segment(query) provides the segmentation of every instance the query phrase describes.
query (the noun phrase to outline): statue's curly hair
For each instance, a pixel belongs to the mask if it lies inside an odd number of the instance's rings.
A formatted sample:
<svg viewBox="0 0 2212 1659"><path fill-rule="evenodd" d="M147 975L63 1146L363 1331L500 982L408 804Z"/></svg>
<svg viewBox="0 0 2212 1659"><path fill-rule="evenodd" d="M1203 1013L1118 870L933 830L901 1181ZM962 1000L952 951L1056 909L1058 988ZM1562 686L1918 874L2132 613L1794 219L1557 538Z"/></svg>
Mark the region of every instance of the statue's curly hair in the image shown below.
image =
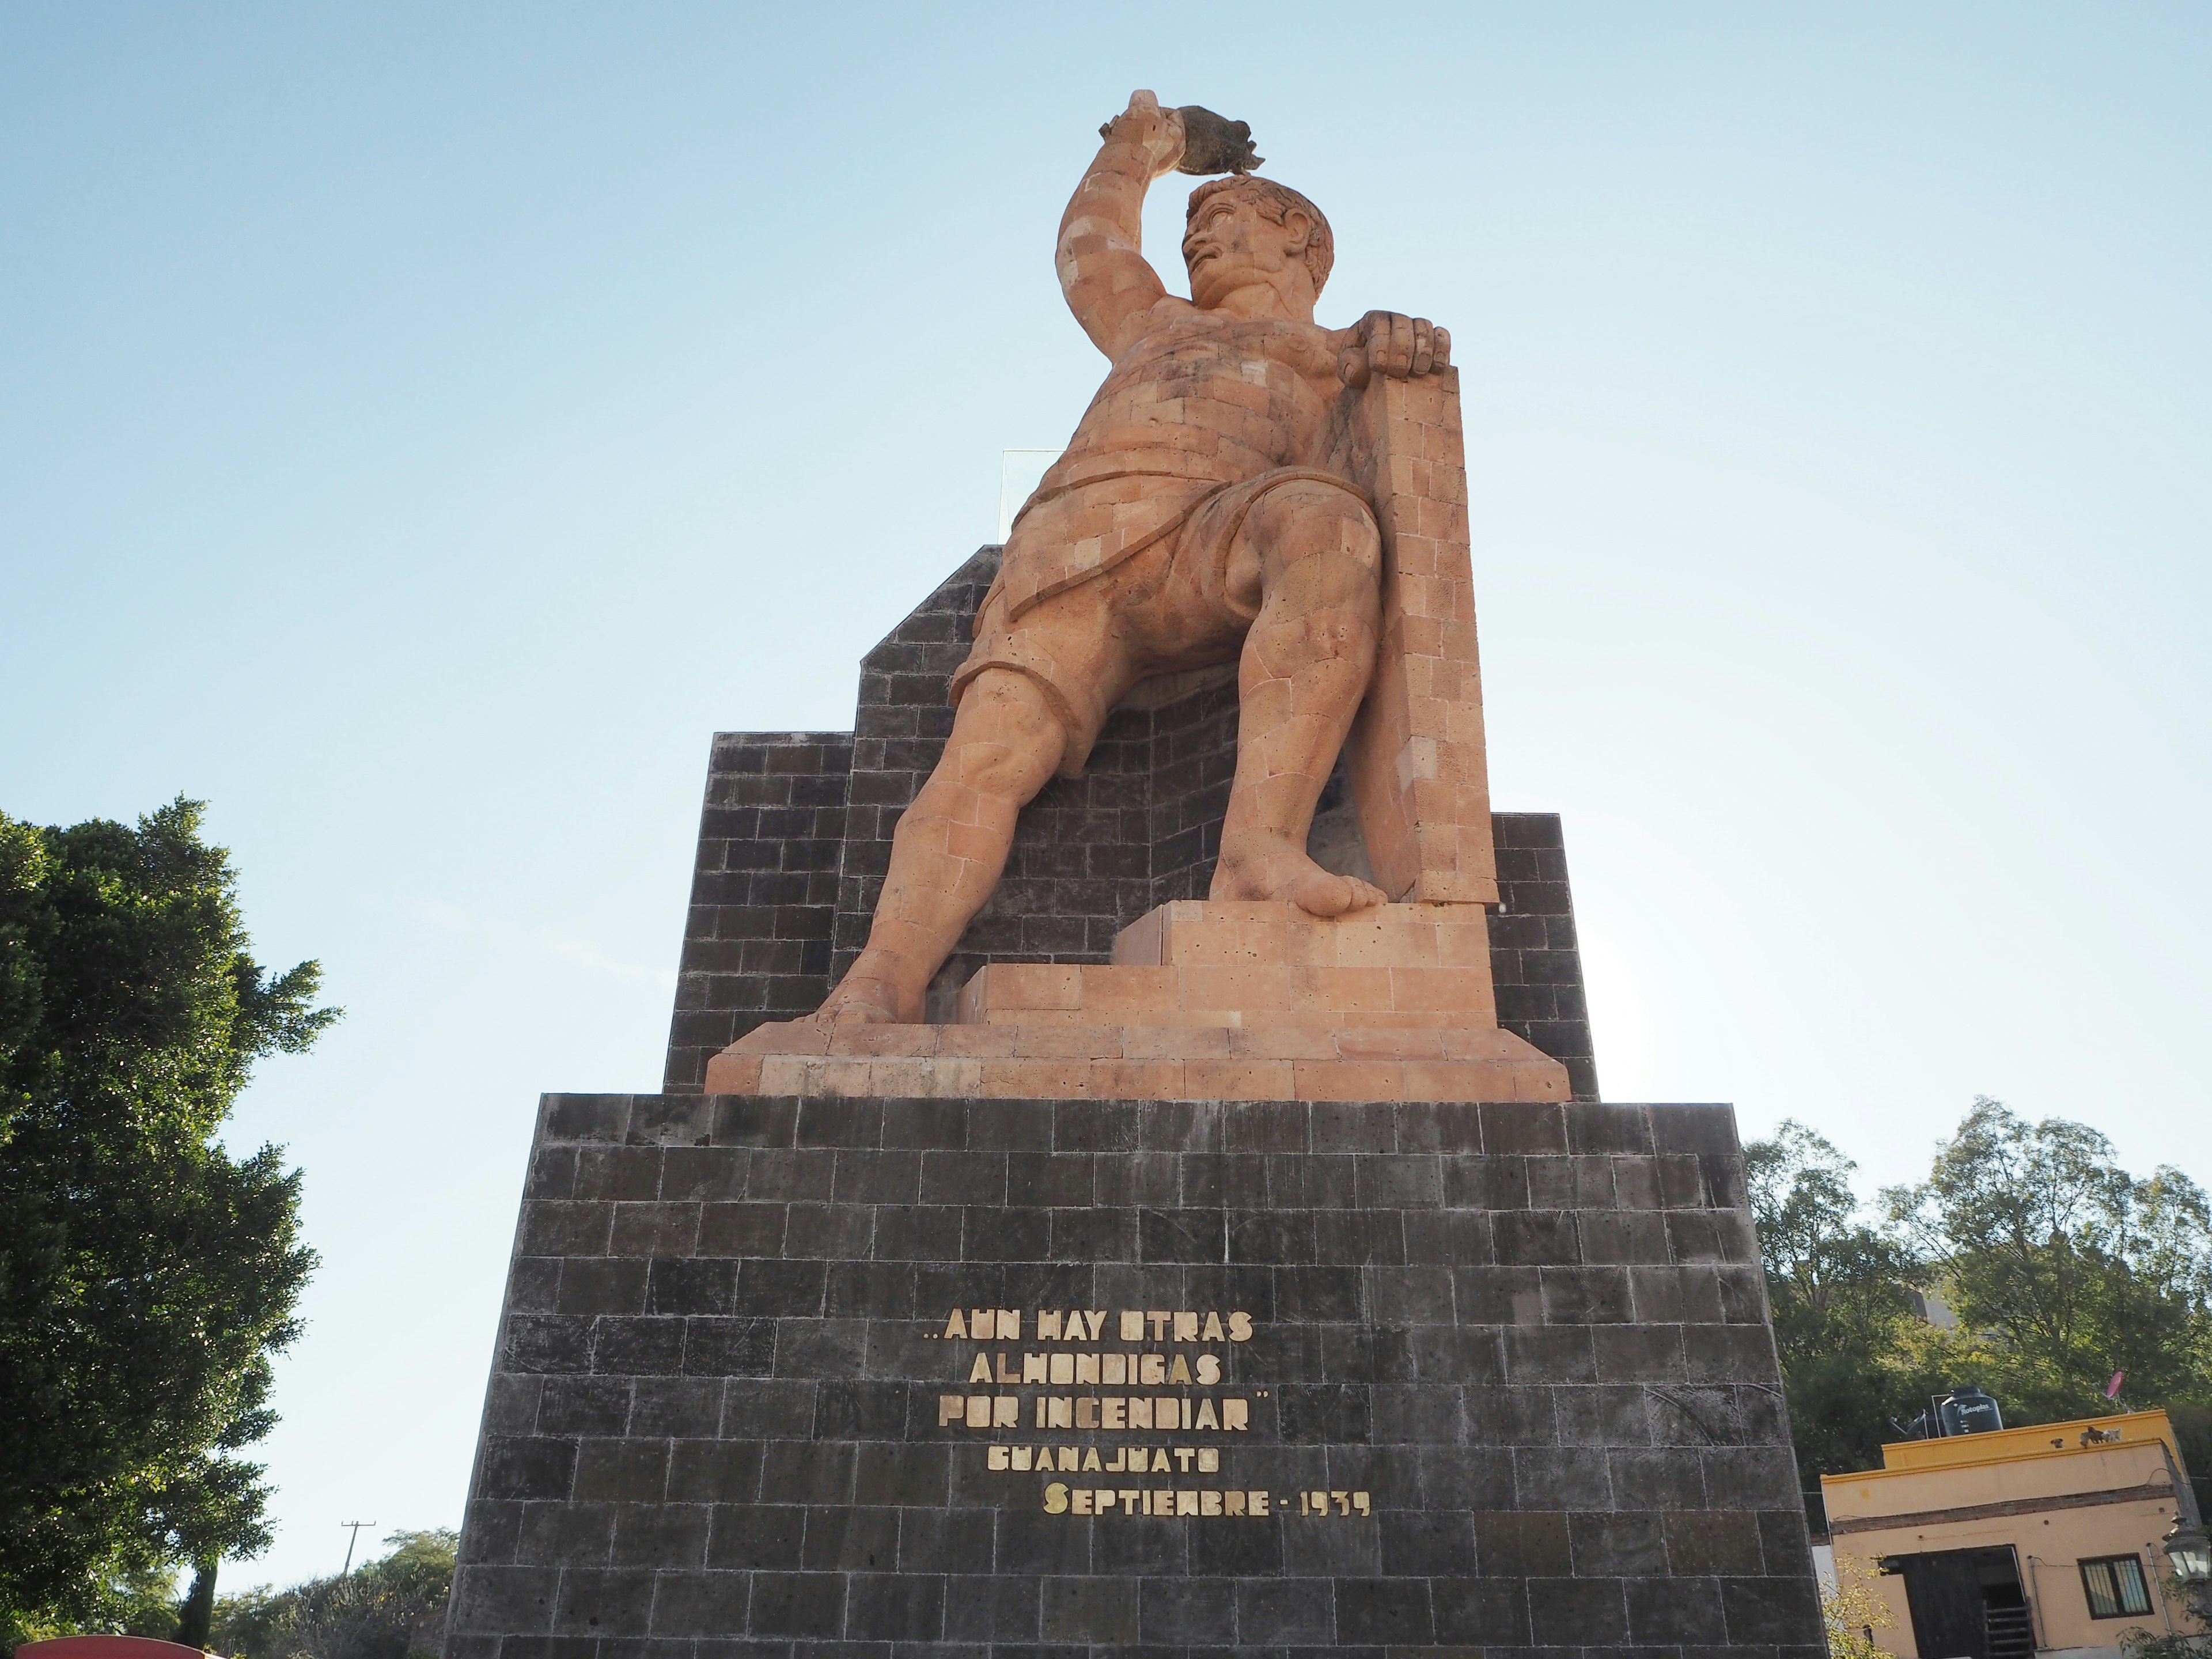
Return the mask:
<svg viewBox="0 0 2212 1659"><path fill-rule="evenodd" d="M1201 204L1217 195L1235 191L1247 197L1263 216L1278 224L1286 224L1288 213L1295 210L1309 217L1313 228L1304 256L1317 295L1325 284L1334 263L1333 232L1325 216L1310 200L1299 192L1271 179L1249 174L1232 174L1202 184L1190 194L1185 222L1194 217Z"/></svg>

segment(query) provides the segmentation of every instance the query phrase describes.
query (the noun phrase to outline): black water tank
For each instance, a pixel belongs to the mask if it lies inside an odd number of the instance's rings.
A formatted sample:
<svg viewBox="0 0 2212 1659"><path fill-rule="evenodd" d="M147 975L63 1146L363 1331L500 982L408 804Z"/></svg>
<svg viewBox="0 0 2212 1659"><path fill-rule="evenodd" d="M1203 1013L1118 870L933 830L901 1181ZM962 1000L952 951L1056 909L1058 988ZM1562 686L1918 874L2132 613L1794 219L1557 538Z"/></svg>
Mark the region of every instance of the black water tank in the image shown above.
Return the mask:
<svg viewBox="0 0 2212 1659"><path fill-rule="evenodd" d="M1997 1431L2004 1427L1997 1401L1972 1383L1945 1399L1939 1407L1944 1434L1953 1436Z"/></svg>

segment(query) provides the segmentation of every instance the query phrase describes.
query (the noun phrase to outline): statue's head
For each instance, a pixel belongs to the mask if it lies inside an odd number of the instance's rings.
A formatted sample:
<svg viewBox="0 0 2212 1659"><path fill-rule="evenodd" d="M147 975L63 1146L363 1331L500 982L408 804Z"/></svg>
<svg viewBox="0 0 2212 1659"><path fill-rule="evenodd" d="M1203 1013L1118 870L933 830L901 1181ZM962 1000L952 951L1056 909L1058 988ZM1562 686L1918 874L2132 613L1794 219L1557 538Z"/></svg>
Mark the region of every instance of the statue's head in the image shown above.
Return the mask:
<svg viewBox="0 0 2212 1659"><path fill-rule="evenodd" d="M1308 317L1333 264L1333 234L1321 210L1302 194L1269 179L1247 174L1219 178L1199 187L1190 197L1182 248L1190 277L1193 302L1208 309L1229 294L1255 283L1267 283Z"/></svg>

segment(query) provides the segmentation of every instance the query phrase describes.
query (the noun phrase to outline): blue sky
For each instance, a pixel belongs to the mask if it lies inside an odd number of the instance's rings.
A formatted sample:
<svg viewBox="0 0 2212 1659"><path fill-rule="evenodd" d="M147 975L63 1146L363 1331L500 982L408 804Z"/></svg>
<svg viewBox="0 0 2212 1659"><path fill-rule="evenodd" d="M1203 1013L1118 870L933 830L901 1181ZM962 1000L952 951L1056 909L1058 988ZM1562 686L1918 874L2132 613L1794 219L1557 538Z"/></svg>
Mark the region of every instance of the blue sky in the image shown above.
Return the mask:
<svg viewBox="0 0 2212 1659"><path fill-rule="evenodd" d="M1002 451L1060 444L1103 367L1060 307L1049 260L1055 218L1105 119L1137 85L1250 120L1268 168L1328 210L1340 251L1322 319L1389 306L1446 322L1463 371L1495 799L1564 815L1608 1095L1736 1102L1747 1134L1797 1115L1861 1159L1869 1183L1909 1178L1977 1092L2104 1127L2138 1170L2167 1159L2212 1181L2205 1025L2212 414L2212 13L2198 6L1480 7L1083 8L15 5L0 26L0 809L42 823L133 817L182 791L209 801L266 961L319 957L347 1018L312 1056L264 1067L233 1139L281 1141L306 1170L307 1229L325 1260L279 1383L277 1546L228 1584L336 1570L352 1518L389 1528L458 1521L536 1094L655 1085L710 732L849 726L857 657L996 526ZM1168 182L1147 216L1170 279L1182 190Z"/></svg>

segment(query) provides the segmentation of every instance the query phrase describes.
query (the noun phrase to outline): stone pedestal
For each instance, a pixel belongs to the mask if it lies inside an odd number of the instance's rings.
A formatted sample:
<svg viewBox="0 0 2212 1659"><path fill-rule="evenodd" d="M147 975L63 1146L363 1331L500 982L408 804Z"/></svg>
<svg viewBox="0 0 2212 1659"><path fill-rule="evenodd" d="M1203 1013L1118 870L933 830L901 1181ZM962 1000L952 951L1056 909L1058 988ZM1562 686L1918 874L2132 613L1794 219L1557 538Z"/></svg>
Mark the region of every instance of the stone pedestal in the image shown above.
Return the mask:
<svg viewBox="0 0 2212 1659"><path fill-rule="evenodd" d="M828 1659L828 1656L1600 1653L1810 1659L1821 1653L1814 1582L1731 1115L1724 1107L1512 1103L812 1098L549 1096L542 1106L461 1548L447 1650L452 1659Z"/></svg>
<svg viewBox="0 0 2212 1659"><path fill-rule="evenodd" d="M1565 1101L1573 1091L1565 1066L1498 1025L1486 920L1480 906L1452 903L1389 904L1336 919L1314 917L1287 903L1183 901L1157 907L1119 933L1108 963L992 963L978 969L962 991L954 1024L830 1027L808 1020L761 1024L708 1062L708 1091L815 1095L1090 1098Z"/></svg>

